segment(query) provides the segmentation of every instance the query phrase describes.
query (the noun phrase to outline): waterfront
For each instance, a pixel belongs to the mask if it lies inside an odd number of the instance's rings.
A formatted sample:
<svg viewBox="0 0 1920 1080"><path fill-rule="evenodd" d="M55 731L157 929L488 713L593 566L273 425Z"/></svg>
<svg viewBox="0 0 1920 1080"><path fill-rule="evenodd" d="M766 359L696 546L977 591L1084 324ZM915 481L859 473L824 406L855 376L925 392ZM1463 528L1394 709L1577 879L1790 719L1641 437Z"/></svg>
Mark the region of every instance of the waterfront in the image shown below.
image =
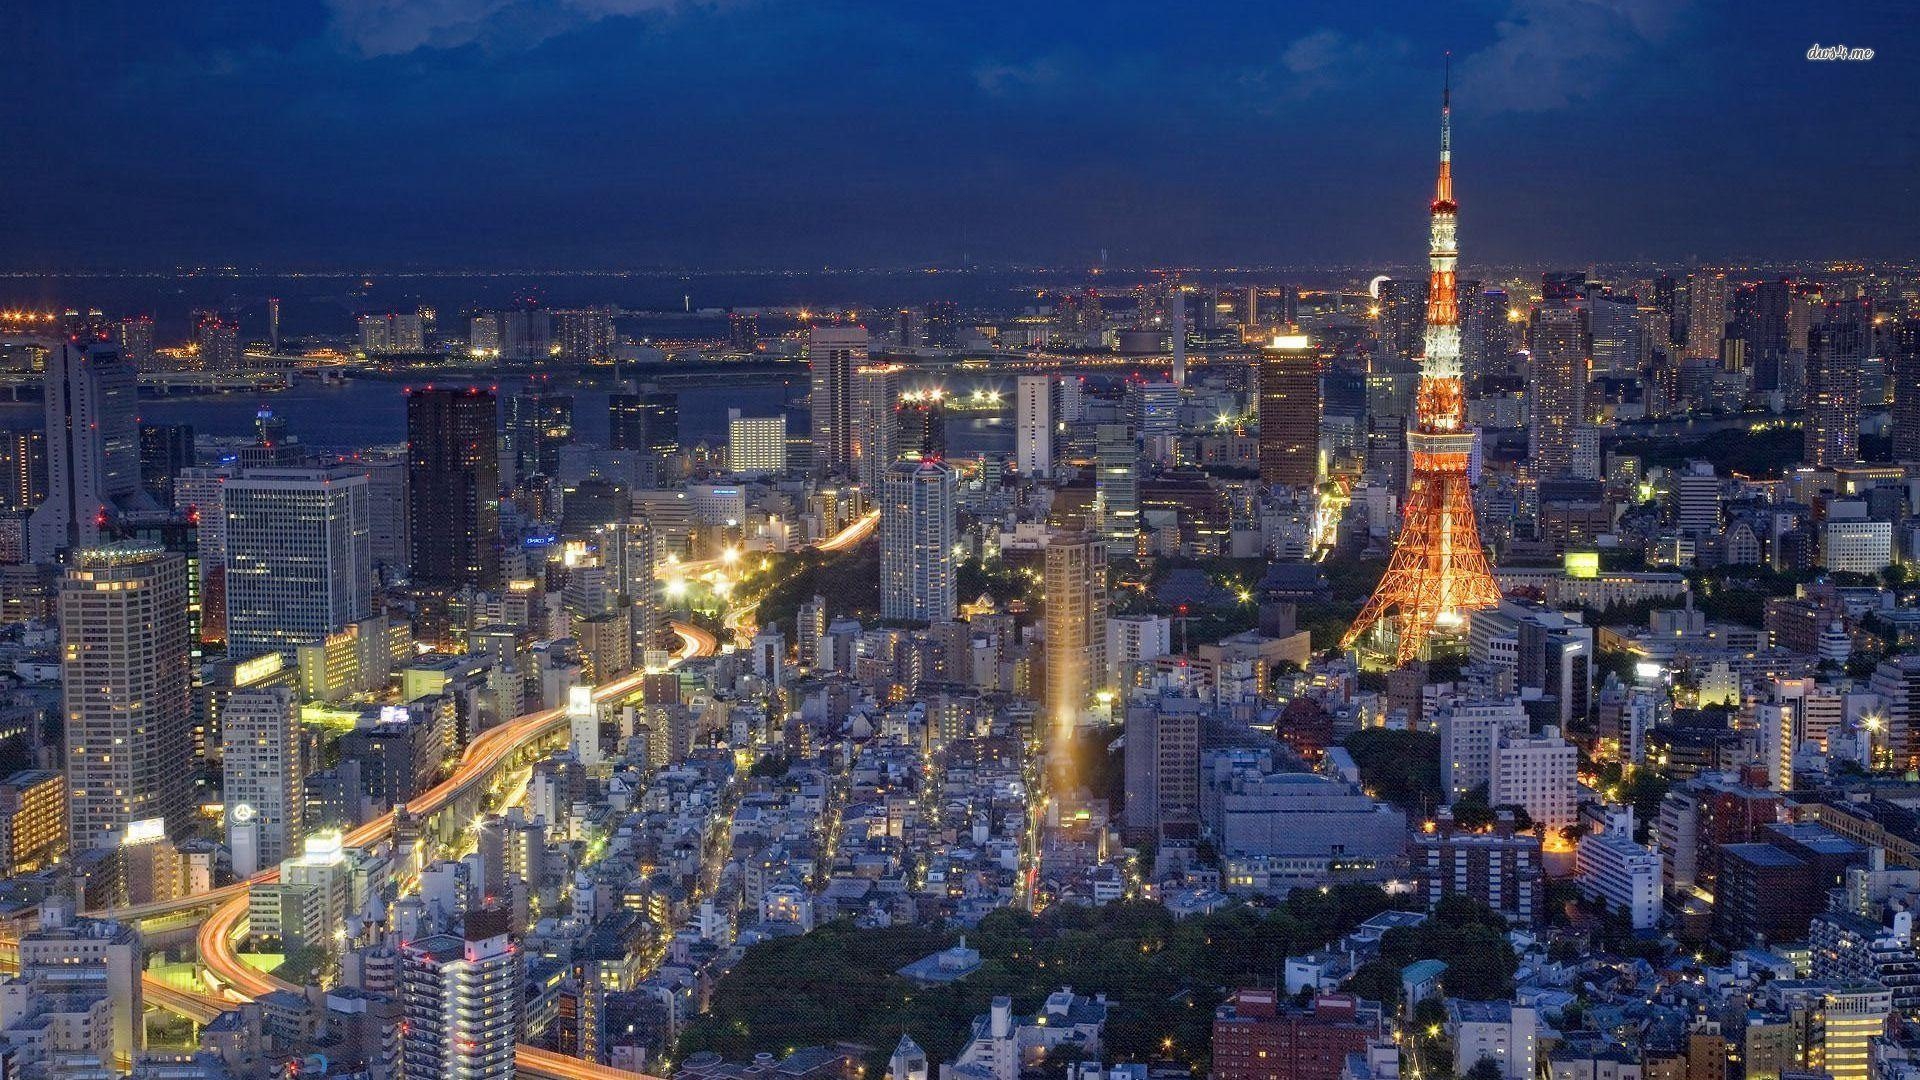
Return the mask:
<svg viewBox="0 0 1920 1080"><path fill-rule="evenodd" d="M197 435L225 437L251 435L257 410L266 405L287 420L290 432L309 445L330 450L347 450L405 441L405 383L378 379L351 379L330 385L304 380L283 391L141 399L140 416L146 422L191 424ZM689 447L702 441L717 445L726 441L727 409L738 408L748 415L769 415L784 408L791 432L803 432L809 419L804 403L808 387L803 372L781 382L739 382L717 374L706 384L679 388L682 445ZM962 456L1011 452L1010 416L970 412L949 419L949 452ZM605 445L607 438L607 389L558 387L575 398L575 435L580 441ZM44 423L43 405L39 401L0 402L0 427L15 429L38 428ZM488 380L504 397L525 387L525 378ZM957 383L962 393L999 384L985 378ZM419 383L463 384L474 380L422 378Z"/></svg>

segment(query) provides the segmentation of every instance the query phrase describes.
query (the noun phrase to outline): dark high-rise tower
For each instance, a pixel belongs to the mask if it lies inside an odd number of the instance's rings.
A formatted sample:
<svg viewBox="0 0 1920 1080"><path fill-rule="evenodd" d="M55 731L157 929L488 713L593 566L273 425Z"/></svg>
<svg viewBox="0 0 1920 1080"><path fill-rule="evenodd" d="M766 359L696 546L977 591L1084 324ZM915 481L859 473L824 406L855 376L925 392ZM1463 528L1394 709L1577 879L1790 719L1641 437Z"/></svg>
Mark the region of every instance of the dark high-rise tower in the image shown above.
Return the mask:
<svg viewBox="0 0 1920 1080"><path fill-rule="evenodd" d="M498 409L493 391L472 387L414 390L408 394L408 463L411 580L416 584L440 587L497 587L500 579Z"/></svg>
<svg viewBox="0 0 1920 1080"><path fill-rule="evenodd" d="M1907 319L1894 330L1891 358L1893 382L1892 431L1894 457L1896 461L1907 462L1920 461L1920 320Z"/></svg>
<svg viewBox="0 0 1920 1080"><path fill-rule="evenodd" d="M140 429L140 469L142 486L161 506L171 506L173 499L173 481L181 469L195 464L195 434L191 425L175 424L141 424Z"/></svg>
<svg viewBox="0 0 1920 1080"><path fill-rule="evenodd" d="M609 445L615 449L643 450L659 456L667 456L679 452L679 416L677 395L665 392L644 392L635 394L615 394L609 396Z"/></svg>
<svg viewBox="0 0 1920 1080"><path fill-rule="evenodd" d="M1855 464L1859 459L1859 428L1861 401L1861 369L1866 357L1866 335L1861 326L1848 323L1828 323L1809 332L1807 376L1807 404L1804 438L1806 464L1823 469Z"/></svg>
<svg viewBox="0 0 1920 1080"><path fill-rule="evenodd" d="M852 424L854 414L852 396L853 370L866 364L868 356L868 332L864 326L815 325L810 331L809 354L811 373L810 407L812 441L815 471L822 474L845 474L854 463Z"/></svg>
<svg viewBox="0 0 1920 1080"><path fill-rule="evenodd" d="M1306 334L1289 333L1275 336L1263 353L1259 376L1258 420L1259 424L1258 461L1261 483L1300 489L1312 488L1319 481L1319 438L1322 416L1319 358Z"/></svg>
<svg viewBox="0 0 1920 1080"><path fill-rule="evenodd" d="M536 474L551 477L557 472L559 447L573 442L573 397L566 395L530 391L515 396L509 400L507 432L514 455L517 474L521 478Z"/></svg>

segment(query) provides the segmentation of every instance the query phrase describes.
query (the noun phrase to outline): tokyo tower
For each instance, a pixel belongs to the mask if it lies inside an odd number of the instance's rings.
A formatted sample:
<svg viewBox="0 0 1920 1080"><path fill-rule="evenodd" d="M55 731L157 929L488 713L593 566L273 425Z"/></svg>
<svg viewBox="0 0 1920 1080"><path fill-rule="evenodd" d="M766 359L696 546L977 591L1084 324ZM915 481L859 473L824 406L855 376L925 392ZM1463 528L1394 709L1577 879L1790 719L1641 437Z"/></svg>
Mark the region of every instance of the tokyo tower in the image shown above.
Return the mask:
<svg viewBox="0 0 1920 1080"><path fill-rule="evenodd" d="M1469 477L1469 462L1475 436L1465 425L1459 310L1456 293L1456 203L1453 197L1450 158L1450 77L1443 92L1439 171L1431 211L1430 279L1421 374L1415 402L1415 428L1407 434L1411 463L1401 525L1388 568L1370 599L1340 642L1344 651L1375 627L1391 640L1397 666L1415 657L1434 635L1457 633L1469 611L1491 607L1502 599L1479 536Z"/></svg>

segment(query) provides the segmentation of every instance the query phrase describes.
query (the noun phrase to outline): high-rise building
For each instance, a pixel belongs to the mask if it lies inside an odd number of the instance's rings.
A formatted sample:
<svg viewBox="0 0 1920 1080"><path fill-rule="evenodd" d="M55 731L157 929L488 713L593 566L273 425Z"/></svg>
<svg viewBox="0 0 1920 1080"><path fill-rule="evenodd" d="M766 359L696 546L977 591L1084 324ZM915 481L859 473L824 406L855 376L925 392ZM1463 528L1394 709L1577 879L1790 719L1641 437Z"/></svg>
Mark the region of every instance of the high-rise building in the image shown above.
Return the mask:
<svg viewBox="0 0 1920 1080"><path fill-rule="evenodd" d="M1532 388L1531 463L1539 476L1584 475L1575 465L1581 446L1581 429L1585 427L1585 396L1591 352L1587 310L1568 301L1543 302L1533 313L1529 329L1529 344L1532 363Z"/></svg>
<svg viewBox="0 0 1920 1080"><path fill-rule="evenodd" d="M65 861L70 851L69 798L65 773L53 770L24 770L0 780L0 872L9 877L38 871Z"/></svg>
<svg viewBox="0 0 1920 1080"><path fill-rule="evenodd" d="M1096 495L1100 536L1106 545L1109 557L1131 558L1137 554L1140 525L1139 500L1140 451L1126 424L1098 424L1095 431Z"/></svg>
<svg viewBox="0 0 1920 1080"><path fill-rule="evenodd" d="M47 498L48 490L48 467L46 433L38 429L17 429L0 432L0 497L0 509L14 512L31 511Z"/></svg>
<svg viewBox="0 0 1920 1080"><path fill-rule="evenodd" d="M150 364L155 357L154 340L154 325L151 317L142 315L124 318L116 325L113 337L127 361L138 367Z"/></svg>
<svg viewBox="0 0 1920 1080"><path fill-rule="evenodd" d="M595 307L575 310L554 311L559 359L576 363L595 363L609 361L614 357L615 338L612 308Z"/></svg>
<svg viewBox="0 0 1920 1080"><path fill-rule="evenodd" d="M1702 270L1689 277L1686 357L1718 360L1728 317L1728 284L1725 274L1709 270Z"/></svg>
<svg viewBox="0 0 1920 1080"><path fill-rule="evenodd" d="M268 306L269 340L269 349L271 353L276 354L280 353L281 341L280 319L281 313L281 300L277 298L269 298L267 302Z"/></svg>
<svg viewBox="0 0 1920 1080"><path fill-rule="evenodd" d="M953 349L958 343L958 323L957 304L952 301L933 301L924 306L924 339L927 347Z"/></svg>
<svg viewBox="0 0 1920 1080"><path fill-rule="evenodd" d="M501 355L501 325L500 316L491 312L479 312L472 316L469 324L468 355L474 358L487 359L498 359Z"/></svg>
<svg viewBox="0 0 1920 1080"><path fill-rule="evenodd" d="M1165 699L1136 701L1126 706L1124 732L1130 752L1123 762L1125 791L1124 820L1129 834L1158 839L1163 825L1183 824L1190 829L1195 825L1200 809L1200 761L1204 710L1199 699Z"/></svg>
<svg viewBox="0 0 1920 1080"><path fill-rule="evenodd" d="M1404 360L1418 357L1424 344L1422 333L1425 312L1429 304L1430 283L1424 281L1387 279L1379 282L1377 300L1376 333L1382 346L1388 355Z"/></svg>
<svg viewBox="0 0 1920 1080"><path fill-rule="evenodd" d="M362 455L353 465L368 477L369 527L369 547L374 568L382 582L393 583L405 577L410 554L407 488L407 463L402 457Z"/></svg>
<svg viewBox="0 0 1920 1080"><path fill-rule="evenodd" d="M523 477L536 474L553 478L557 474L559 447L572 443L574 427L573 398L569 395L530 391L510 397L507 422L508 441L515 456L516 475Z"/></svg>
<svg viewBox="0 0 1920 1080"><path fill-rule="evenodd" d="M735 350L743 352L752 352L756 350L759 337L758 323L756 314L729 311L728 315L729 333L729 346Z"/></svg>
<svg viewBox="0 0 1920 1080"><path fill-rule="evenodd" d="M140 424L140 462L142 487L159 506L171 506L173 499L173 481L180 471L195 464L195 435L192 426L181 424Z"/></svg>
<svg viewBox="0 0 1920 1080"><path fill-rule="evenodd" d="M1901 462L1920 462L1920 319L1906 319L1894 331L1890 361L1892 372L1892 402L1891 433L1895 460Z"/></svg>
<svg viewBox="0 0 1920 1080"><path fill-rule="evenodd" d="M1675 279L1669 275L1662 275L1655 278L1652 288L1652 306L1658 315L1654 327L1658 334L1652 346L1664 352L1685 343L1685 311L1680 301Z"/></svg>
<svg viewBox="0 0 1920 1080"><path fill-rule="evenodd" d="M734 473L780 475L786 471L787 463L786 415L782 412L771 416L745 416L740 409L728 409L728 469Z"/></svg>
<svg viewBox="0 0 1920 1080"><path fill-rule="evenodd" d="M855 477L870 490L878 489L888 469L899 456L899 421L897 416L903 367L897 364L865 364L853 371L852 418L850 433L850 449Z"/></svg>
<svg viewBox="0 0 1920 1080"><path fill-rule="evenodd" d="M1172 382L1130 381L1126 388L1126 407L1129 421L1136 435L1145 444L1178 435L1179 426L1180 388Z"/></svg>
<svg viewBox="0 0 1920 1080"><path fill-rule="evenodd" d="M1320 478L1320 432L1322 413L1320 360L1305 334L1280 334L1263 351L1259 374L1258 422L1259 426L1259 467L1261 483L1296 488L1312 488Z"/></svg>
<svg viewBox="0 0 1920 1080"><path fill-rule="evenodd" d="M491 906L465 914L461 934L434 934L400 946L399 991L403 1011L398 1075L405 1080L452 1077L474 1080L510 1080L515 1074L515 1047L519 1040L524 1008L523 957L509 933L509 910Z"/></svg>
<svg viewBox="0 0 1920 1080"><path fill-rule="evenodd" d="M609 444L611 448L644 451L659 457L670 456L679 452L679 416L678 395L666 392L649 391L635 394L615 394L609 396Z"/></svg>
<svg viewBox="0 0 1920 1080"><path fill-rule="evenodd" d="M815 472L830 474L848 473L853 465L853 371L868 362L868 332L865 326L817 325L811 328L809 341L811 430Z"/></svg>
<svg viewBox="0 0 1920 1080"><path fill-rule="evenodd" d="M209 643L225 642L225 520L221 497L225 483L237 473L232 467L196 467L181 470L175 479L173 505L176 514L194 525L196 550L192 570L198 576L197 591L201 599L201 641Z"/></svg>
<svg viewBox="0 0 1920 1080"><path fill-rule="evenodd" d="M192 752L186 561L153 545L127 543L78 551L60 586L59 611L62 640L62 692L74 851L116 847L136 823L160 820L175 836L186 827L191 810Z"/></svg>
<svg viewBox="0 0 1920 1080"><path fill-rule="evenodd" d="M1045 720L1049 732L1066 732L1077 722L1108 669L1105 658L1107 607L1106 546L1089 533L1059 533L1048 539L1043 570L1045 646Z"/></svg>
<svg viewBox="0 0 1920 1080"><path fill-rule="evenodd" d="M1867 351L1865 330L1851 323L1829 323L1812 330L1808 336L1806 391L1807 403L1804 437L1806 463L1817 468L1833 468L1858 463L1862 373Z"/></svg>
<svg viewBox="0 0 1920 1080"><path fill-rule="evenodd" d="M898 444L900 454L916 454L921 457L938 457L946 455L945 400L943 391L937 387L904 392L899 405Z"/></svg>
<svg viewBox="0 0 1920 1080"><path fill-rule="evenodd" d="M408 471L410 580L417 584L439 587L497 588L500 579L499 490L500 481L497 430L497 402L492 391L471 387L415 390L408 395Z"/></svg>
<svg viewBox="0 0 1920 1080"><path fill-rule="evenodd" d="M957 487L953 468L937 458L898 461L887 471L881 493L881 611L884 618L917 620L932 623L952 621L956 611L957 584L955 559Z"/></svg>
<svg viewBox="0 0 1920 1080"><path fill-rule="evenodd" d="M503 312L500 317L500 338L503 358L518 360L539 360L551 356L552 323L549 312L530 303Z"/></svg>
<svg viewBox="0 0 1920 1080"><path fill-rule="evenodd" d="M225 522L227 652L236 659L293 650L297 645L322 639L372 614L372 578L367 475L349 465L322 469L254 469L226 482L221 493Z"/></svg>
<svg viewBox="0 0 1920 1080"><path fill-rule="evenodd" d="M216 372L228 372L242 370L244 363L238 324L214 312L202 312L196 322L196 342L198 346L198 365L201 370Z"/></svg>
<svg viewBox="0 0 1920 1080"><path fill-rule="evenodd" d="M1016 381L1016 468L1023 477L1047 477L1052 473L1054 444L1058 409L1058 382L1051 375L1020 375Z"/></svg>
<svg viewBox="0 0 1920 1080"><path fill-rule="evenodd" d="M1622 376L1632 376L1638 372L1643 348L1643 323L1638 301L1634 296L1608 293L1594 293L1588 297L1591 355L1591 364L1593 372Z"/></svg>
<svg viewBox="0 0 1920 1080"><path fill-rule="evenodd" d="M307 773L297 704L292 687L241 687L228 696L220 712L223 755L223 793L227 841L236 876L245 877L295 855L304 836L305 780Z"/></svg>
<svg viewBox="0 0 1920 1080"><path fill-rule="evenodd" d="M147 503L141 484L135 369L113 345L83 346L68 341L48 353L45 376L45 431L47 435L48 495L35 512L30 525L30 552L34 562L51 562L63 550L90 547L98 543L104 523L125 510Z"/></svg>
<svg viewBox="0 0 1920 1080"><path fill-rule="evenodd" d="M1436 188L1430 207L1430 273L1424 354L1417 391L1414 429L1405 434L1411 458L1406 500L1391 560L1375 591L1342 640L1341 648L1350 648L1376 626L1385 626L1398 665L1420 653L1436 633L1456 634L1464 626L1466 613L1496 605L1501 598L1480 537L1471 487L1476 438L1466 424L1458 306L1455 295L1457 264L1457 204L1453 197L1450 161L1450 85L1443 99L1442 145Z"/></svg>

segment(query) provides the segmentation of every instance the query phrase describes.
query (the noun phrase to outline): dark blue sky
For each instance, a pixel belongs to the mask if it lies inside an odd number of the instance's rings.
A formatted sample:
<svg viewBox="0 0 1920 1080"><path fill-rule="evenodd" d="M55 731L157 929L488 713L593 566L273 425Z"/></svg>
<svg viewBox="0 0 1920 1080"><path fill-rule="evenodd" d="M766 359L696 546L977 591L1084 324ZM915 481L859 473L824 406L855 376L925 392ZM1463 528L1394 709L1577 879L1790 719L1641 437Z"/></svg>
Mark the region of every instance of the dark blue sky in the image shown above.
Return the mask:
<svg viewBox="0 0 1920 1080"><path fill-rule="evenodd" d="M1441 52L1455 51L1457 173L1468 262L1911 256L1920 237L1920 24L1907 4L1550 0L1406 4L849 0L25 0L0 47L8 165L0 169L0 265L17 269L164 267L205 262L294 267L784 267L999 263L1090 264L1105 247L1116 264L1349 265L1419 259L1434 149ZM1870 63L1809 63L1814 43L1872 47Z"/></svg>

